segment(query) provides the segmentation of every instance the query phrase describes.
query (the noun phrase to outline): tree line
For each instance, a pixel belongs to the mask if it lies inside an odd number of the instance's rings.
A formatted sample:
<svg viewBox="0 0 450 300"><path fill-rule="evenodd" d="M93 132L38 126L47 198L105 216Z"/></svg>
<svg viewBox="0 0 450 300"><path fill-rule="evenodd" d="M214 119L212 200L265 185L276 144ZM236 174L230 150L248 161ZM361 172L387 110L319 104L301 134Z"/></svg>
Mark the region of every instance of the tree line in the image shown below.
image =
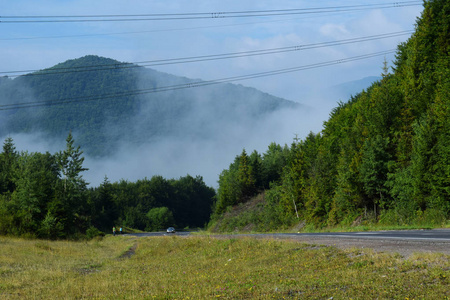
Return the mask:
<svg viewBox="0 0 450 300"><path fill-rule="evenodd" d="M104 232L110 232L113 226L124 226L142 230L160 230L168 226L187 227L203 227L209 219L215 194L214 189L207 187L200 176L194 177L189 175L176 179L166 179L160 176L155 176L150 179L146 178L135 182L122 181L111 183L106 176L101 186L90 188L81 174L88 169L83 167L84 158L80 147L75 147L73 135L69 134L66 140L66 149L55 154L43 153L17 152L12 138L6 138L0 157L0 234L4 235L25 236L54 239L59 238L75 238L85 235L92 236Z"/></svg>
<svg viewBox="0 0 450 300"><path fill-rule="evenodd" d="M265 205L252 218L259 230L269 230L293 225L300 220L317 227L352 224L356 219L398 225L423 223L432 224L441 224L450 217L450 17L450 2L442 0L424 1L424 10L416 25L416 31L408 41L399 45L391 74L386 60L382 68L382 79L344 103L340 103L331 113L321 132L317 134L311 133L303 140L296 140L289 146L270 145L268 151L262 155L254 152L249 155L244 150L227 169L221 173L213 220L217 221L230 207L246 201L264 191Z"/></svg>

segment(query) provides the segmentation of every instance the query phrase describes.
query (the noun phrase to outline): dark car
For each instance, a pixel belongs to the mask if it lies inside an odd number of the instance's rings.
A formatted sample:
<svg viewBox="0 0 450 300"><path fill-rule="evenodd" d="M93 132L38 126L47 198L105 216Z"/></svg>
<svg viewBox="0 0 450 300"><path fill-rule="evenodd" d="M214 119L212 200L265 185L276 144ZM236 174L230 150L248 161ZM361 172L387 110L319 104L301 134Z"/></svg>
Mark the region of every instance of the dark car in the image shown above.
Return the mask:
<svg viewBox="0 0 450 300"><path fill-rule="evenodd" d="M170 227L167 229L167 233L175 233L176 232L174 227Z"/></svg>

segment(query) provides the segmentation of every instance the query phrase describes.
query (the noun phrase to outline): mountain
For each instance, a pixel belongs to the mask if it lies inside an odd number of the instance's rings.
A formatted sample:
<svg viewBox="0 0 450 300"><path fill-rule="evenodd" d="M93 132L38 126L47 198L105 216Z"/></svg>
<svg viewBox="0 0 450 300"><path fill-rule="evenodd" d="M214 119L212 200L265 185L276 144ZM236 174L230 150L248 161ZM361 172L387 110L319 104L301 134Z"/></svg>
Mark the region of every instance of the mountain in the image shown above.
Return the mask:
<svg viewBox="0 0 450 300"><path fill-rule="evenodd" d="M338 99L348 99L352 96L354 96L359 93L371 86L375 82L380 81L382 78L378 76L369 76L361 79L342 83L343 84L336 85L330 88L328 92L330 94L334 97Z"/></svg>
<svg viewBox="0 0 450 300"><path fill-rule="evenodd" d="M140 145L165 138L169 136L174 138L190 136L196 139L207 139L213 135L221 134L224 128L232 126L237 132L244 127L254 127L271 113L284 109L299 108L299 104L269 95L255 89L233 84L211 84L207 82L171 75L135 65L121 62L111 59L90 55L61 63L53 67L12 79L4 77L0 79L0 106L15 104L12 108L1 112L0 136L17 133L40 133L47 137L64 139L71 131L86 154L93 156L103 156L113 153L121 143ZM30 108L18 108L24 103L32 103ZM206 85L199 88L195 88L199 85Z"/></svg>

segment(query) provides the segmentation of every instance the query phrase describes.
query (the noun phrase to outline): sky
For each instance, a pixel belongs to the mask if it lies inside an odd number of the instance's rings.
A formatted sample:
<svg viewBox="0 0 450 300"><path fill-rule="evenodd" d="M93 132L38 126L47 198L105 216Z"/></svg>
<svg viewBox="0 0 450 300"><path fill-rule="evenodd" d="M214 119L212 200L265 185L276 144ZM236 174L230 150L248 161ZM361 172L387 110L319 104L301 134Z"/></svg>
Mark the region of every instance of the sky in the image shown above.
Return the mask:
<svg viewBox="0 0 450 300"><path fill-rule="evenodd" d="M192 57L290 47L296 47L297 51L283 52L278 51L273 54L179 64L153 66L156 70L195 79L212 80L332 62L331 66L309 68L295 72L240 81L234 83L256 88L267 93L303 104L316 109L317 115L309 116L299 132L304 135L311 131L317 132L327 117L330 109L339 99L323 100L322 92L336 85L381 74L384 60L391 66L394 59L394 53L347 62L349 58L396 49L398 44L407 40L411 33L400 34L394 37L327 47L304 49L306 45L368 37L414 30L416 21L422 11L422 1L396 1L397 5L389 1L319 0L313 1L295 0L260 1L214 0L134 0L130 1L118 0L18 0L12 1L0 0L0 76L7 75L11 76L31 71L50 67L58 63L87 55L96 55L134 63L164 59ZM16 139L17 148L29 146L27 142L36 144L36 136L32 139L21 136ZM24 22L31 20L83 20L83 22ZM108 19L135 19L131 21L104 21L103 15L117 16ZM163 20L135 20L150 18L148 14L158 14ZM257 10L260 15L277 12L276 16L253 16ZM290 131L282 134L291 139L294 132ZM46 146L35 145L33 150L40 151ZM98 21L87 21L86 16L97 16L90 18ZM32 16L47 16L44 18L29 18ZM102 163L91 161L92 166ZM212 177L220 171L214 170ZM281 138L280 143L287 142ZM191 16L206 16L201 18ZM257 147L252 144L247 147Z"/></svg>

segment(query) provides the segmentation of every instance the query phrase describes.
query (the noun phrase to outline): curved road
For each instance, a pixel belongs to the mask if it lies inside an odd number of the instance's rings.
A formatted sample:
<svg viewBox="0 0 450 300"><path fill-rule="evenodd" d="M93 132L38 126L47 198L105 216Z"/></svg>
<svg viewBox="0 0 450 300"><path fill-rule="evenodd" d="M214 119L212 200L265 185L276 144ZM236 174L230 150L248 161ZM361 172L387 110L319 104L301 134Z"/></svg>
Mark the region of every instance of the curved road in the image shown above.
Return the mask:
<svg viewBox="0 0 450 300"><path fill-rule="evenodd" d="M408 256L416 252L434 252L448 254L450 255L450 229L435 229L433 230L405 230L383 231L353 232L312 233L284 233L262 234L244 234L222 235L211 235L211 237L224 238L247 237L285 239L294 240L300 242L324 245L333 246L344 249L347 248L369 248L379 252L392 252L401 254L403 256ZM173 235L180 236L188 236L191 232L178 232L174 234L168 234L164 232L154 232L150 233L131 234L139 237L149 236L169 236Z"/></svg>
<svg viewBox="0 0 450 300"><path fill-rule="evenodd" d="M291 235L296 236L327 237L340 238L374 239L382 239L405 240L438 241L450 243L450 229L437 229L433 230L406 230L384 231L353 232L349 232L321 233L309 233L287 234L278 234L287 236Z"/></svg>
<svg viewBox="0 0 450 300"><path fill-rule="evenodd" d="M260 237L269 237L278 238L285 237L289 238L302 237L315 237L320 238L324 237L331 238L345 238L368 239L382 239L405 240L437 241L450 243L450 229L436 229L432 230L404 230L382 231L352 232L337 232L315 233L277 233L267 234L263 233L259 234L240 234L226 235L224 236L237 237L243 236ZM143 233L129 234L132 235L141 237L148 236L169 236L173 235L182 236L186 236L192 234L189 232L178 232L171 234L164 232L147 232ZM223 236L225 235L211 235L217 237Z"/></svg>

